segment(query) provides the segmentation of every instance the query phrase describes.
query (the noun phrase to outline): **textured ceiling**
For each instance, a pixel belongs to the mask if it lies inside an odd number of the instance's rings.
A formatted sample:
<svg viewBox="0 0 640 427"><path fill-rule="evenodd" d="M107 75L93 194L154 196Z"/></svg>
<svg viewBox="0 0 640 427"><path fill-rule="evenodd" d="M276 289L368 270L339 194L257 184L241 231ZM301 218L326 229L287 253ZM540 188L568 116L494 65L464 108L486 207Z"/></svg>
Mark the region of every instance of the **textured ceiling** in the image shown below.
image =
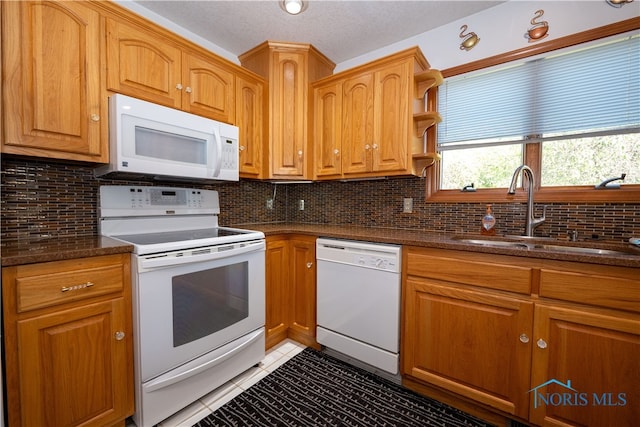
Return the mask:
<svg viewBox="0 0 640 427"><path fill-rule="evenodd" d="M310 43L334 62L339 63L376 49L444 25L496 5L504 1L448 1L428 0L406 1L343 1L311 0L303 13L295 16L284 13L278 0L252 1L246 0L226 1L213 0L203 1L138 0L139 5L152 11L237 56L249 50L266 40Z"/></svg>

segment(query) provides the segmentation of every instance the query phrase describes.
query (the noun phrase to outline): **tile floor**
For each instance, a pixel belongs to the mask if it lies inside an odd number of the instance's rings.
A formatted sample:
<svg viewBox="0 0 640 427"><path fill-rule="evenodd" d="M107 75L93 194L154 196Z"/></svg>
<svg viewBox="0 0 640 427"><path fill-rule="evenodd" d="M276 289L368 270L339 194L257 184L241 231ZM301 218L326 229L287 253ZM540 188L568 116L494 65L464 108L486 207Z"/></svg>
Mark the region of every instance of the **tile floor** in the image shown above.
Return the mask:
<svg viewBox="0 0 640 427"><path fill-rule="evenodd" d="M303 350L305 346L294 341L286 340L267 351L265 358L261 361L258 367L253 367L233 379L207 395L160 423L157 427L190 427L235 397L266 376L288 360ZM128 427L134 424L127 424Z"/></svg>

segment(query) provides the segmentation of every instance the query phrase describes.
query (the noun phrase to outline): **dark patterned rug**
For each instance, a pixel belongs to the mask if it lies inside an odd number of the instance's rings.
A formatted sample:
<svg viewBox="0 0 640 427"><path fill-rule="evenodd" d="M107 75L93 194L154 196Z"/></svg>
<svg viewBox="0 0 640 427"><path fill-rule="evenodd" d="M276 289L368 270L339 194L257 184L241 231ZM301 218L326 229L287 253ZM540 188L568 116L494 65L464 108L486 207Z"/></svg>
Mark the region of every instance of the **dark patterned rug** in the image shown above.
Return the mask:
<svg viewBox="0 0 640 427"><path fill-rule="evenodd" d="M461 426L489 426L483 422L465 413L436 401L419 395L405 388L311 348L307 348L266 377L195 425L199 427L220 426L258 426L262 427L289 426L307 427L316 426L356 426L360 427L387 426L409 427L442 426L450 427Z"/></svg>

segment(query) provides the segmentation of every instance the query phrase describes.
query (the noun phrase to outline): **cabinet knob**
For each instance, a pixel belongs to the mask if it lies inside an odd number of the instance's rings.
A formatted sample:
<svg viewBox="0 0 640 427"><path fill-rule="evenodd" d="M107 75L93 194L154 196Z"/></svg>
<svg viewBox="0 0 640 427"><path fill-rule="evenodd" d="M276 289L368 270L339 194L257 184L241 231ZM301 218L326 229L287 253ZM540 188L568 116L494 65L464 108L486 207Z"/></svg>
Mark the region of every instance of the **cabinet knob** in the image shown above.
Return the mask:
<svg viewBox="0 0 640 427"><path fill-rule="evenodd" d="M339 153L339 150L338 149L334 149L333 153L336 155L340 154Z"/></svg>
<svg viewBox="0 0 640 427"><path fill-rule="evenodd" d="M183 87L179 82L176 86L177 91L178 90L182 90L183 88Z"/></svg>
<svg viewBox="0 0 640 427"><path fill-rule="evenodd" d="M301 159L303 155L303 151L301 150L299 150L298 153L297 152L299 158Z"/></svg>
<svg viewBox="0 0 640 427"><path fill-rule="evenodd" d="M239 145L239 151L243 151L245 150L245 146L241 145L240 147Z"/></svg>
<svg viewBox="0 0 640 427"><path fill-rule="evenodd" d="M185 88L185 92L188 93L192 93L192 88L188 86Z"/></svg>
<svg viewBox="0 0 640 427"><path fill-rule="evenodd" d="M524 334L524 333L519 336L519 340L523 343L528 343L530 339L529 338L527 335L527 334Z"/></svg>
<svg viewBox="0 0 640 427"><path fill-rule="evenodd" d="M308 262L306 265L307 268L310 269L312 268L313 264L312 262Z"/></svg>
<svg viewBox="0 0 640 427"><path fill-rule="evenodd" d="M371 148L369 144L365 144L364 148L366 149L364 150L369 150Z"/></svg>
<svg viewBox="0 0 640 427"><path fill-rule="evenodd" d="M375 142L372 146L373 149L378 149L378 144L375 144Z"/></svg>
<svg viewBox="0 0 640 427"><path fill-rule="evenodd" d="M115 334L115 339L119 341L123 340L125 336L125 333L122 331L117 331Z"/></svg>
<svg viewBox="0 0 640 427"><path fill-rule="evenodd" d="M536 345L541 349L543 349L547 348L548 345L546 341L542 339L538 339Z"/></svg>
<svg viewBox="0 0 640 427"><path fill-rule="evenodd" d="M90 118L93 122L97 122L100 121L100 116L97 114L91 114Z"/></svg>

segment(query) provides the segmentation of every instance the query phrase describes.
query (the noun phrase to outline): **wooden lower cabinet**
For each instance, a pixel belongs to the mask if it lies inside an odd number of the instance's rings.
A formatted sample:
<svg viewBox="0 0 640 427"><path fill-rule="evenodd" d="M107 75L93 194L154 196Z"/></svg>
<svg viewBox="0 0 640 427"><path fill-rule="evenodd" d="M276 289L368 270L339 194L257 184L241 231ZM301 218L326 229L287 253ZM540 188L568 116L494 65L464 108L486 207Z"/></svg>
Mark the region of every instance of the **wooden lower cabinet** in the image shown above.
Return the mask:
<svg viewBox="0 0 640 427"><path fill-rule="evenodd" d="M640 418L640 318L613 311L591 310L581 307L564 307L545 304L536 304L535 315L532 376L530 420L538 425L549 426L577 425L582 426L635 426ZM541 385L556 380L563 384L554 383L535 389Z"/></svg>
<svg viewBox="0 0 640 427"><path fill-rule="evenodd" d="M290 296L291 300L289 319L289 337L306 345L315 345L316 327L316 264L315 237L295 236L289 239Z"/></svg>
<svg viewBox="0 0 640 427"><path fill-rule="evenodd" d="M288 242L286 237L277 236L275 237L267 237L266 254L266 279L265 283L266 289L266 318L265 322L266 326L266 349L270 348L287 337L288 325L289 291L289 285Z"/></svg>
<svg viewBox="0 0 640 427"><path fill-rule="evenodd" d="M638 269L584 264L572 262L551 262L505 256L407 247L404 251L402 369L406 385L441 399L445 396L450 404L461 402L462 409L482 415L490 411L506 419L513 418L542 426L633 426L640 417L640 280ZM506 288L513 271L526 273L530 270L531 292L524 295L525 284L515 279L512 293ZM446 272L442 268L448 259L452 266L457 258L459 268ZM491 265L497 266L493 275L487 273ZM505 270L499 266L511 265L515 270ZM479 267L479 274L473 275L474 266Z"/></svg>
<svg viewBox="0 0 640 427"><path fill-rule="evenodd" d="M134 412L130 274L129 254L122 254L2 268L6 369L8 426L102 426L120 424ZM56 296L61 293L64 298L42 299L42 295Z"/></svg>
<svg viewBox="0 0 640 427"><path fill-rule="evenodd" d="M266 348L268 349L288 337L303 344L314 347L319 347L315 340L316 332L316 299L315 236L291 235L267 236L266 261Z"/></svg>
<svg viewBox="0 0 640 427"><path fill-rule="evenodd" d="M531 347L529 342L521 342L520 335L531 336L534 303L521 299L442 284L425 279L410 278L406 284L407 297L404 308L406 341L403 350L405 373L502 411L523 418L527 417L529 396L525 392L529 384L529 369L514 369L508 374L504 371L509 367L530 367Z"/></svg>

